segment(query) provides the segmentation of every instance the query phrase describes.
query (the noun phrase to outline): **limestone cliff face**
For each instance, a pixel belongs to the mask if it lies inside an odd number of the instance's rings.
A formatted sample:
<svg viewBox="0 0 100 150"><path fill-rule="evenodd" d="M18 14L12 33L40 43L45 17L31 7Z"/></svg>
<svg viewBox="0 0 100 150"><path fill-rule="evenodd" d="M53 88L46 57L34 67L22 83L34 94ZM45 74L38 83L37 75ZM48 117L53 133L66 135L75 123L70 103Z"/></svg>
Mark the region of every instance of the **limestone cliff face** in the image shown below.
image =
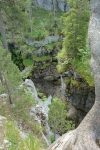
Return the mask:
<svg viewBox="0 0 100 150"><path fill-rule="evenodd" d="M74 71L70 70L66 75L65 79L64 79L66 82L66 86L65 95L66 99L70 105L69 106L69 110L68 117L76 121L76 126L80 123L88 112L92 107L94 103L95 99L95 88L93 86L89 86L89 85L86 81L86 80L81 77L80 74L79 74Z"/></svg>
<svg viewBox="0 0 100 150"><path fill-rule="evenodd" d="M62 11L67 11L68 10L68 6L65 0L33 0L35 6L38 6L45 9L46 10L50 11L54 9L55 7L56 10L59 9Z"/></svg>

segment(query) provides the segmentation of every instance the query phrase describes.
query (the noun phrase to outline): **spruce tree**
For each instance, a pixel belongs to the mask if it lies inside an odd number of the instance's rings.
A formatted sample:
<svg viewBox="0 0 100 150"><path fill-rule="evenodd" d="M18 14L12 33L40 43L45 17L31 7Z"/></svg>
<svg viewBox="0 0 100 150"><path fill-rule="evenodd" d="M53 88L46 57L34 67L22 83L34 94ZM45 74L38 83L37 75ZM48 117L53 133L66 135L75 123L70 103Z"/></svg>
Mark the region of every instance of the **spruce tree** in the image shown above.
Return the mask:
<svg viewBox="0 0 100 150"><path fill-rule="evenodd" d="M79 60L82 55L80 52L80 49L85 49L86 47L86 40L88 28L89 16L89 4L87 0L68 0L70 6L70 10L63 16L63 23L64 25L63 30L65 38L64 37L63 47L61 51L58 55L58 57L59 65L60 65L65 69L67 64L72 64L73 60L78 58Z"/></svg>

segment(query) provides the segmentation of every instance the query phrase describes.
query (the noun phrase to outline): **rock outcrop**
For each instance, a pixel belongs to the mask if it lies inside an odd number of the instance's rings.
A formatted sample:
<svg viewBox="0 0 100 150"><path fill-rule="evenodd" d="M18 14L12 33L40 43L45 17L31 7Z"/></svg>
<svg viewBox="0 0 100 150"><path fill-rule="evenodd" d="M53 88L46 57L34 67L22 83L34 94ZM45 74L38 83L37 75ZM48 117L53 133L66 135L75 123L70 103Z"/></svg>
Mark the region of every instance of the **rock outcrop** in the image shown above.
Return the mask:
<svg viewBox="0 0 100 150"><path fill-rule="evenodd" d="M39 89L48 96L49 95L51 95L55 97L60 97L60 99L67 101L68 105L69 103L69 108L68 117L76 121L75 122L76 126L80 123L91 108L93 106L95 98L95 91L94 87L90 87L86 81L80 76L77 75L76 79L75 76L76 72L73 73L75 74L71 76L73 77L67 77L69 76L63 77L61 79L61 75L57 73L56 66L52 66L52 64L49 69L49 67L45 69L40 72L40 70L37 71L33 73L35 83L38 88Z"/></svg>
<svg viewBox="0 0 100 150"><path fill-rule="evenodd" d="M34 99L35 99L36 105L32 107L30 113L31 117L33 117L37 124L41 126L44 130L42 131L41 132L42 139L46 142L47 145L50 145L51 143L50 139L52 134L51 130L48 123L48 119L49 107L50 103L51 105L52 96L50 96L46 99L48 100L42 101L43 100L39 98L38 95L36 88L33 82L31 81L33 80L27 79L26 79L24 84L26 85L28 89L31 93Z"/></svg>
<svg viewBox="0 0 100 150"><path fill-rule="evenodd" d="M62 11L67 11L68 10L68 6L65 0L33 0L33 7L34 5L42 8L49 11L53 10L55 7L56 11L58 9Z"/></svg>
<svg viewBox="0 0 100 150"><path fill-rule="evenodd" d="M57 41L62 40L60 39L62 38L57 35L53 36L49 36L40 41L34 41L31 39L26 39L26 44L31 45L29 46L33 46L37 48L45 46L45 45L50 44L53 42L59 42Z"/></svg>
<svg viewBox="0 0 100 150"><path fill-rule="evenodd" d="M72 70L68 70L70 71L65 72L63 76L63 79L66 84L65 94L64 94L69 104L69 110L68 117L74 119L76 121L76 125L78 125L83 119L88 112L92 107L94 103L95 99L95 89L94 87L90 87L88 84L79 74Z"/></svg>

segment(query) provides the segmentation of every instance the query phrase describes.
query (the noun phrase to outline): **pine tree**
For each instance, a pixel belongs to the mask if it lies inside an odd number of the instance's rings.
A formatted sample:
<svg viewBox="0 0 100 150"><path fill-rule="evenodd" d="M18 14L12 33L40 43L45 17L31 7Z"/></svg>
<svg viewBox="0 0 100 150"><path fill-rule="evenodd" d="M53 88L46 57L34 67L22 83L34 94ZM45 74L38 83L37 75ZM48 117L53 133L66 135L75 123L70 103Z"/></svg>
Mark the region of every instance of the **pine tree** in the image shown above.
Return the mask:
<svg viewBox="0 0 100 150"><path fill-rule="evenodd" d="M88 28L89 16L89 5L87 0L69 0L68 3L69 1L70 8L69 12L66 13L63 18L64 27L63 30L65 36L63 44L63 48L61 52L58 54L58 58L59 64L66 68L66 64L72 64L73 60L77 58L79 59L82 55L80 53L80 49L84 49L86 46L86 40Z"/></svg>

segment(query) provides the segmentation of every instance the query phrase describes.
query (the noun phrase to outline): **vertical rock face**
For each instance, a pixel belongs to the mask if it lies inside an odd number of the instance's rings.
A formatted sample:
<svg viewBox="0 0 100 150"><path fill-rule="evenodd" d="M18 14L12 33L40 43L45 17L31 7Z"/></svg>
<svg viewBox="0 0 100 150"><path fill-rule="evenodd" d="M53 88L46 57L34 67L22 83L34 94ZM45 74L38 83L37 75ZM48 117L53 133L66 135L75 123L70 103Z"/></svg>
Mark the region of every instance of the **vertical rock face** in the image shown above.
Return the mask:
<svg viewBox="0 0 100 150"><path fill-rule="evenodd" d="M70 93L71 95L67 98L69 98L68 100L70 104L71 102L71 104L77 111L77 115L75 111L75 114L76 116L74 116L74 118L76 117L76 126L77 125L82 121L85 116L92 107L94 103L95 99L95 91L94 87L90 87L87 85L85 84L87 83L81 83L79 88L78 86L78 88L74 86L72 88L71 86ZM71 106L70 109L72 108Z"/></svg>
<svg viewBox="0 0 100 150"><path fill-rule="evenodd" d="M69 104L69 108L68 117L76 121L75 122L76 126L80 123L88 112L92 107L94 103L95 99L95 88L91 86L87 85L89 84L76 72L71 70L69 71L64 73L63 78L64 82L66 83L65 96Z"/></svg>
<svg viewBox="0 0 100 150"><path fill-rule="evenodd" d="M44 9L49 11L52 10L53 10L54 6L56 10L59 9L62 11L67 11L68 10L68 6L65 0L36 0L34 1L33 1L35 5L40 6L38 7L44 8Z"/></svg>

